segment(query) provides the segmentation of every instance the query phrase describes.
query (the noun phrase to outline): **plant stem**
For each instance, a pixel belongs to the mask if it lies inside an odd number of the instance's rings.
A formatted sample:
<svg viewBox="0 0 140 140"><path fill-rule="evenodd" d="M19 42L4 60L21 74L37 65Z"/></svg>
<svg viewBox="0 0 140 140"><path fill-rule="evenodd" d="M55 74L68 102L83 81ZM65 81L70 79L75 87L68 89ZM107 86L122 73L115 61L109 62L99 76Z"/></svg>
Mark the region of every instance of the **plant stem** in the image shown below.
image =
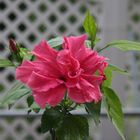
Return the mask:
<svg viewBox="0 0 140 140"><path fill-rule="evenodd" d="M109 47L108 45L103 48L99 50L98 49L98 53Z"/></svg>
<svg viewBox="0 0 140 140"><path fill-rule="evenodd" d="M51 139L53 140L57 140L56 137L56 133L54 129L52 129L54 128L50 129Z"/></svg>
<svg viewBox="0 0 140 140"><path fill-rule="evenodd" d="M93 51L94 47L94 39L91 39L91 48Z"/></svg>

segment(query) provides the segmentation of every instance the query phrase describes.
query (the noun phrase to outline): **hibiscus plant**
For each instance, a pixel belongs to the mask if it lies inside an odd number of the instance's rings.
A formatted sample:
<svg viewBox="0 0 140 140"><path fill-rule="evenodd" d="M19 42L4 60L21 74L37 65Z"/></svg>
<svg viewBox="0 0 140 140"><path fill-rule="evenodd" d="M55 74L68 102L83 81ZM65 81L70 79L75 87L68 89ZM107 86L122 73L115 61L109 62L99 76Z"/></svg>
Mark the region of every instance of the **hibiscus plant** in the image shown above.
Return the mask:
<svg viewBox="0 0 140 140"><path fill-rule="evenodd" d="M0 59L0 67L15 67L16 71L15 74L17 80L15 84L1 100L0 105L3 106L7 105L10 107L19 99L23 97L27 98L28 109L29 107L28 113L33 112L37 113L42 111L41 124L42 133L44 133L49 131L53 140L89 140L89 128L87 116L74 114L73 111L79 107L83 107L89 116L92 117L96 125L99 125L100 119L101 106L104 105L107 111L108 116L123 140L125 140L123 133L124 125L122 107L119 99L115 92L111 87L112 77L112 72L114 71L124 75L128 72L108 63L108 58L100 55L100 52L110 47L114 47L123 51L140 50L140 43L123 40L119 40L109 43L104 47L97 51L95 46L99 41L96 35L97 29L96 23L90 12L87 12L83 25L86 33L77 37L73 36L67 37L68 36L53 38L47 42L43 40L31 51L22 47L20 45L10 38L9 45L10 51L12 55L12 60Z"/></svg>

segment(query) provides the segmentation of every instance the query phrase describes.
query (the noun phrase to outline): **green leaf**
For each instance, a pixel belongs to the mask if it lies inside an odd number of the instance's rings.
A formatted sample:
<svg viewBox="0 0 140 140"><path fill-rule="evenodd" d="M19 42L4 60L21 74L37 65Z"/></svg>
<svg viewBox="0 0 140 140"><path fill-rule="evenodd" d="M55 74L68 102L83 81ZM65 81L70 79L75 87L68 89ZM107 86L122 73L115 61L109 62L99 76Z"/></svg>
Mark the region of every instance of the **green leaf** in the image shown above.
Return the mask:
<svg viewBox="0 0 140 140"><path fill-rule="evenodd" d="M67 115L63 118L63 121L59 128L58 128L56 132L58 140L80 140L84 139L84 138L89 136L89 128L87 118L83 117L84 116L70 115L71 114Z"/></svg>
<svg viewBox="0 0 140 140"><path fill-rule="evenodd" d="M121 103L118 97L114 91L110 88L106 87L102 87L102 88L104 95L104 100L105 98L104 102L105 102L108 114L108 116L112 122L118 132L122 138L124 140L125 140L125 138L123 134L124 132L124 117L123 115Z"/></svg>
<svg viewBox="0 0 140 140"><path fill-rule="evenodd" d="M2 106L14 104L17 100L30 93L30 90L27 88L22 84L18 82L7 92L7 93L0 102L1 107Z"/></svg>
<svg viewBox="0 0 140 140"><path fill-rule="evenodd" d="M34 102L34 99L32 95L31 95L27 97L27 102L29 108Z"/></svg>
<svg viewBox="0 0 140 140"><path fill-rule="evenodd" d="M106 78L107 79L103 82L103 86L108 87L110 87L112 82L112 76L113 78L112 72L114 71L120 74L124 74L128 75L127 71L120 68L114 65L110 64L109 64L107 68L106 68L104 72L105 72Z"/></svg>
<svg viewBox="0 0 140 140"><path fill-rule="evenodd" d="M41 110L40 109L39 105L36 104L32 95L31 95L27 97L27 102L29 109L29 114L31 111L35 111L33 112L37 113Z"/></svg>
<svg viewBox="0 0 140 140"><path fill-rule="evenodd" d="M123 51L140 51L140 43L131 41L123 40L115 40L117 41L113 41L105 46L105 47L99 50L98 52L100 52L105 49L110 47L114 47L119 49Z"/></svg>
<svg viewBox="0 0 140 140"><path fill-rule="evenodd" d="M106 80L104 80L103 85L103 86L110 87L112 83L112 69L108 66L105 70L104 72L106 77Z"/></svg>
<svg viewBox="0 0 140 140"><path fill-rule="evenodd" d="M100 119L99 116L100 118L101 106L101 101L97 103L91 102L93 103L87 103L85 104L86 110L87 110L89 114L91 114L93 118L96 125L98 125L100 123Z"/></svg>
<svg viewBox="0 0 140 140"><path fill-rule="evenodd" d="M30 107L30 109L34 111L36 113L38 113L40 110L39 104L38 106L34 101L33 103Z"/></svg>
<svg viewBox="0 0 140 140"><path fill-rule="evenodd" d="M128 74L128 72L127 71L120 68L114 65L110 64L109 63L108 68L111 70L117 72L121 74Z"/></svg>
<svg viewBox="0 0 140 140"><path fill-rule="evenodd" d="M130 50L138 51L139 50L140 52L140 43L135 42L131 41L123 40L117 40L119 41L114 41L108 44L107 46L110 46L115 47L121 50L126 51L132 51Z"/></svg>
<svg viewBox="0 0 140 140"><path fill-rule="evenodd" d="M10 60L4 59L0 59L0 67L14 67L14 65Z"/></svg>
<svg viewBox="0 0 140 140"><path fill-rule="evenodd" d="M61 37L57 37L55 38L54 38L48 41L48 44L52 47L58 49L60 49L62 44L63 44L63 38ZM90 40L86 40L85 43L88 48L91 48L91 41ZM94 46L95 45L102 39L96 38L94 42Z"/></svg>
<svg viewBox="0 0 140 140"><path fill-rule="evenodd" d="M61 114L58 110L52 109L46 109L43 114L41 120L41 129L44 134L46 132L53 128L57 128L61 122L62 120L62 112Z"/></svg>
<svg viewBox="0 0 140 140"><path fill-rule="evenodd" d="M91 41L90 40L86 40L85 43L88 48L91 48ZM101 39L97 38L96 38L94 42L94 46L99 42L100 42Z"/></svg>
<svg viewBox="0 0 140 140"><path fill-rule="evenodd" d="M101 41L101 39L99 38L95 38L94 45L95 45Z"/></svg>
<svg viewBox="0 0 140 140"><path fill-rule="evenodd" d="M20 46L19 50L20 48L20 55L22 59L27 60L32 60L33 56L33 54L29 53L29 50L25 48L21 48Z"/></svg>
<svg viewBox="0 0 140 140"><path fill-rule="evenodd" d="M50 46L55 48L56 47L62 45L63 41L63 38L61 37L56 37L56 38L49 40L48 43Z"/></svg>
<svg viewBox="0 0 140 140"><path fill-rule="evenodd" d="M89 10L86 15L85 19L83 23L83 26L86 32L86 34L87 32L90 37L91 39L91 47L94 43L94 41L96 37L97 27L97 25L93 17L90 13Z"/></svg>
<svg viewBox="0 0 140 140"><path fill-rule="evenodd" d="M33 102L30 107L32 109L40 109L39 105L38 105L34 102Z"/></svg>

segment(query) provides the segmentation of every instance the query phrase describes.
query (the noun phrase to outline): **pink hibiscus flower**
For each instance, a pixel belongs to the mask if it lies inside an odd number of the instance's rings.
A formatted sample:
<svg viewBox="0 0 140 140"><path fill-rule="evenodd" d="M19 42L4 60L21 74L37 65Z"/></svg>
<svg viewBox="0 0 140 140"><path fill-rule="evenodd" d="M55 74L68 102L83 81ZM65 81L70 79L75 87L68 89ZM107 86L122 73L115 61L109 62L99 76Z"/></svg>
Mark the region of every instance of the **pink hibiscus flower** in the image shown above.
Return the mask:
<svg viewBox="0 0 140 140"><path fill-rule="evenodd" d="M106 57L100 56L94 51L90 49L85 46L86 35L75 37L73 36L69 37L64 37L64 42L62 46L62 50L58 51L52 48L43 40L40 44L36 46L32 52L36 56L36 60L32 61L25 60L16 70L16 78L30 87L32 90L35 101L38 103L40 107L44 108L48 104L52 106L55 106L61 102L67 92L69 98L73 101L77 103L96 102L100 101L102 96L100 90L100 86L104 79L104 70L107 66Z"/></svg>

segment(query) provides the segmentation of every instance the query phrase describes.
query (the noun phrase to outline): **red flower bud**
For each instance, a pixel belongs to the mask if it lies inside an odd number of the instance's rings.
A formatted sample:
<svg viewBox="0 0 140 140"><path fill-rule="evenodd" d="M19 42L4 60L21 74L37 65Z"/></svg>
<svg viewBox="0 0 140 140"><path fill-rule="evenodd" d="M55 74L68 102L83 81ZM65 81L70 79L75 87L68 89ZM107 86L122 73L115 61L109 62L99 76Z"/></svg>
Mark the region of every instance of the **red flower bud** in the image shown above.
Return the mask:
<svg viewBox="0 0 140 140"><path fill-rule="evenodd" d="M9 47L12 52L18 52L18 47L17 49L15 40L11 39L9 41Z"/></svg>

